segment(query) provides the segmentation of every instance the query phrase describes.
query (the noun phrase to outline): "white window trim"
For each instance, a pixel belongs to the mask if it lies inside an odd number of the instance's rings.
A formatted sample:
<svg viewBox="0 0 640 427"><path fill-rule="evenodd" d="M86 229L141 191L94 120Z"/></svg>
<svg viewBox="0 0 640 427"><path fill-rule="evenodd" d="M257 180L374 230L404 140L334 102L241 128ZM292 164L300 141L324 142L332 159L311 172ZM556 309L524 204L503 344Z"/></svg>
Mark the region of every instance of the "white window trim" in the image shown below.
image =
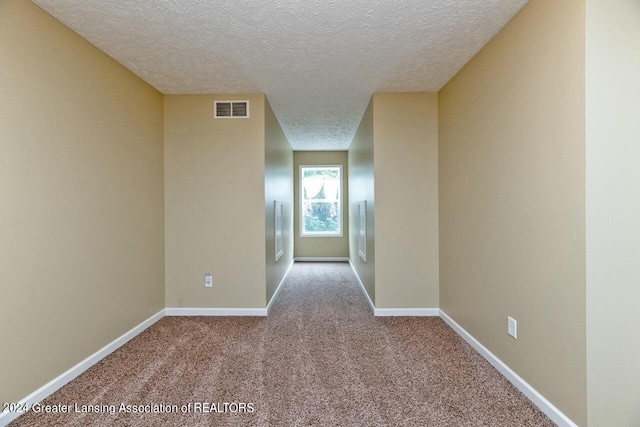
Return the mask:
<svg viewBox="0 0 640 427"><path fill-rule="evenodd" d="M299 214L300 238L311 237L315 238L320 237L343 237L343 223L344 213L343 194L344 186L343 165L341 164L318 165L314 164L306 164L304 165L299 165L299 174L298 178L299 192ZM340 172L339 201L339 232L304 232L304 226L305 222L303 205L304 201L303 168L339 168Z"/></svg>

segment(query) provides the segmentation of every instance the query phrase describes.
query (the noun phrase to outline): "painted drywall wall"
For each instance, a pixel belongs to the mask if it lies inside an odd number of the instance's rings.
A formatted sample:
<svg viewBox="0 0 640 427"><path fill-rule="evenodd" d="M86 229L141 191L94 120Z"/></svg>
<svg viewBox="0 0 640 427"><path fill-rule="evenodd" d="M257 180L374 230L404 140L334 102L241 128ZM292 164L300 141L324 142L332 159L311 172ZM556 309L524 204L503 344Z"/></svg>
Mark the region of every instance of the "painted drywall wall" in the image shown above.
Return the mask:
<svg viewBox="0 0 640 427"><path fill-rule="evenodd" d="M348 174L348 151L296 151L294 155L294 184L295 212L294 216L295 248L295 257L340 257L347 258L349 254L349 233ZM300 206L300 184L299 169L301 165L342 165L342 171L343 229L342 237L301 237Z"/></svg>
<svg viewBox="0 0 640 427"><path fill-rule="evenodd" d="M373 96L373 124L376 213L376 308L439 308L438 170L438 94L418 93L378 93Z"/></svg>
<svg viewBox="0 0 640 427"><path fill-rule="evenodd" d="M293 259L293 151L269 103L265 99L265 219L266 241L266 302L270 301ZM275 200L282 203L282 211L283 254L276 263L275 259L275 212L274 208Z"/></svg>
<svg viewBox="0 0 640 427"><path fill-rule="evenodd" d="M376 261L375 246L375 207L374 156L373 123L373 113L374 107L372 98L367 107L348 151L349 183L349 257L371 300L375 305L375 265ZM359 207L358 202L366 201L367 205L366 226L366 262L358 255L359 221Z"/></svg>
<svg viewBox="0 0 640 427"><path fill-rule="evenodd" d="M587 324L588 426L640 426L640 342L636 339L640 316L637 305L640 300L640 119L640 2L632 0L617 0L606 2L587 0L586 27L586 169Z"/></svg>
<svg viewBox="0 0 640 427"><path fill-rule="evenodd" d="M265 95L169 95L164 97L165 163L166 307L261 308L266 307L265 279L266 275L265 256ZM214 100L230 100L250 100L250 119L217 119L213 117ZM204 276L207 272L213 275L213 288L204 288Z"/></svg>
<svg viewBox="0 0 640 427"><path fill-rule="evenodd" d="M162 309L164 305L162 95L130 72L29 1L3 0L0 4L0 163L0 332L0 402L16 402L48 382Z"/></svg>
<svg viewBox="0 0 640 427"><path fill-rule="evenodd" d="M585 121L584 116L585 68L585 1L536 0L530 3L439 92L440 299L441 308L575 422L582 426L586 424L585 259ZM518 340L507 336L507 315L518 319Z"/></svg>

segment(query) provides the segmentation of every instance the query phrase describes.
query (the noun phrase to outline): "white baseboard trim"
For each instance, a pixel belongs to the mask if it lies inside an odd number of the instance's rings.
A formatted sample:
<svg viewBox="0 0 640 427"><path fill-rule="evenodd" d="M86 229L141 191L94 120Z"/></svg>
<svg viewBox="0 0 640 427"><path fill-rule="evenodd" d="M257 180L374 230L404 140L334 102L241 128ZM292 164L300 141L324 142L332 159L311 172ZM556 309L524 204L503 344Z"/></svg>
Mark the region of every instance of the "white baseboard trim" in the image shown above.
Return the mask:
<svg viewBox="0 0 640 427"><path fill-rule="evenodd" d="M297 257L293 259L297 262L348 262L351 260L347 257Z"/></svg>
<svg viewBox="0 0 640 427"><path fill-rule="evenodd" d="M266 308L169 308L163 309L49 382L24 398L18 403L24 407L29 407L43 400L129 341L165 316L266 316L276 296L293 265L293 260ZM443 311L435 308L415 309L376 309L365 288L352 262L348 261L372 311L375 316L439 316L457 333L483 357L503 375L535 405L560 427L578 427L576 424L476 339ZM0 426L5 426L23 414L16 412L0 412Z"/></svg>
<svg viewBox="0 0 640 427"><path fill-rule="evenodd" d="M19 402L22 407L32 407L33 404L40 402L80 375L91 367L135 337L165 316L165 310L163 309L91 355L68 370L41 387L24 398ZM0 426L6 425L20 416L23 413L13 412L0 412Z"/></svg>
<svg viewBox="0 0 640 427"><path fill-rule="evenodd" d="M166 316L267 316L267 308L196 308L198 307L192 308L175 307L173 308L166 308L165 311Z"/></svg>
<svg viewBox="0 0 640 427"><path fill-rule="evenodd" d="M444 312L440 309L440 317L457 333L482 356L502 374L535 405L560 427L577 427L577 425L549 401L496 356L469 333Z"/></svg>
<svg viewBox="0 0 640 427"><path fill-rule="evenodd" d="M358 274L352 261L349 259L348 261L355 276L366 298L370 308L375 317L381 317L395 316L408 317L436 317L440 315L440 310L437 308L376 308L371 299L365 287Z"/></svg>
<svg viewBox="0 0 640 427"><path fill-rule="evenodd" d="M348 259L348 261L355 276L365 296L369 306L373 314L375 315L375 311L376 309L374 304L367 292L366 289L357 272L354 265L350 259Z"/></svg>
<svg viewBox="0 0 640 427"><path fill-rule="evenodd" d="M278 285L276 289L267 306L267 314L268 314L282 286L291 271L292 268L295 261L296 260L292 259L282 279Z"/></svg>
<svg viewBox="0 0 640 427"><path fill-rule="evenodd" d="M384 317L392 316L409 317L438 317L440 314L440 310L437 308L374 308L375 316Z"/></svg>

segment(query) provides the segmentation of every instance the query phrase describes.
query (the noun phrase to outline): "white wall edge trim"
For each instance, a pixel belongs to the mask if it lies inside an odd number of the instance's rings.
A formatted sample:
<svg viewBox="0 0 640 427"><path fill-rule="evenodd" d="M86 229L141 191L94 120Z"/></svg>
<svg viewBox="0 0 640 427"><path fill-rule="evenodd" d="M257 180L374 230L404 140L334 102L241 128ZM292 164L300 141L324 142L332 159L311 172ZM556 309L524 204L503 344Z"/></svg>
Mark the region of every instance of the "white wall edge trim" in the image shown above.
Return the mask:
<svg viewBox="0 0 640 427"><path fill-rule="evenodd" d="M94 365L119 348L148 328L165 316L165 310L163 309L119 337L57 377L47 383L21 400L19 404L24 407L32 407L33 404L40 402L80 375ZM0 412L0 426L6 425L20 416L23 413L13 412Z"/></svg>
<svg viewBox="0 0 640 427"><path fill-rule="evenodd" d="M535 405L560 427L579 427L575 423L516 373L475 338L451 318L444 311L440 310L440 317L457 333L482 356L502 374Z"/></svg>
<svg viewBox="0 0 640 427"><path fill-rule="evenodd" d="M409 317L438 317L440 314L440 310L437 308L375 308L375 316L382 317L394 316Z"/></svg>
<svg viewBox="0 0 640 427"><path fill-rule="evenodd" d="M287 278L290 273L292 268L295 261L295 259L292 259L282 279L278 285L276 289L267 306L267 314L268 314L283 284Z"/></svg>
<svg viewBox="0 0 640 427"><path fill-rule="evenodd" d="M363 293L365 296L369 306L373 314L375 315L375 306L372 301L366 290L366 289L357 272L351 260L352 259L348 259L349 264L361 288Z"/></svg>
<svg viewBox="0 0 640 427"><path fill-rule="evenodd" d="M177 307L175 308L166 308L165 311L166 316L267 316L267 308L201 308Z"/></svg>
<svg viewBox="0 0 640 427"><path fill-rule="evenodd" d="M350 262L350 259L347 257L297 257L293 259L297 262Z"/></svg>

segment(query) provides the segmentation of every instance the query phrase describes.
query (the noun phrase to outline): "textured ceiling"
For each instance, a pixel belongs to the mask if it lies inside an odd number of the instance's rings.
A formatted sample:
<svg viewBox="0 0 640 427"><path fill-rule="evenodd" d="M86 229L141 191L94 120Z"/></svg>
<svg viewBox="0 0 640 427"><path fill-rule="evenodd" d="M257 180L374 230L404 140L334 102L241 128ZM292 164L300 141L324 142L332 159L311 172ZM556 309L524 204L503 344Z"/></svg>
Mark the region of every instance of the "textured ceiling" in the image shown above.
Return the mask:
<svg viewBox="0 0 640 427"><path fill-rule="evenodd" d="M526 4L528 0L257 0L32 0L38 5L165 94L238 93L262 92L266 94L293 148L297 150L347 149L373 92L436 92Z"/></svg>

